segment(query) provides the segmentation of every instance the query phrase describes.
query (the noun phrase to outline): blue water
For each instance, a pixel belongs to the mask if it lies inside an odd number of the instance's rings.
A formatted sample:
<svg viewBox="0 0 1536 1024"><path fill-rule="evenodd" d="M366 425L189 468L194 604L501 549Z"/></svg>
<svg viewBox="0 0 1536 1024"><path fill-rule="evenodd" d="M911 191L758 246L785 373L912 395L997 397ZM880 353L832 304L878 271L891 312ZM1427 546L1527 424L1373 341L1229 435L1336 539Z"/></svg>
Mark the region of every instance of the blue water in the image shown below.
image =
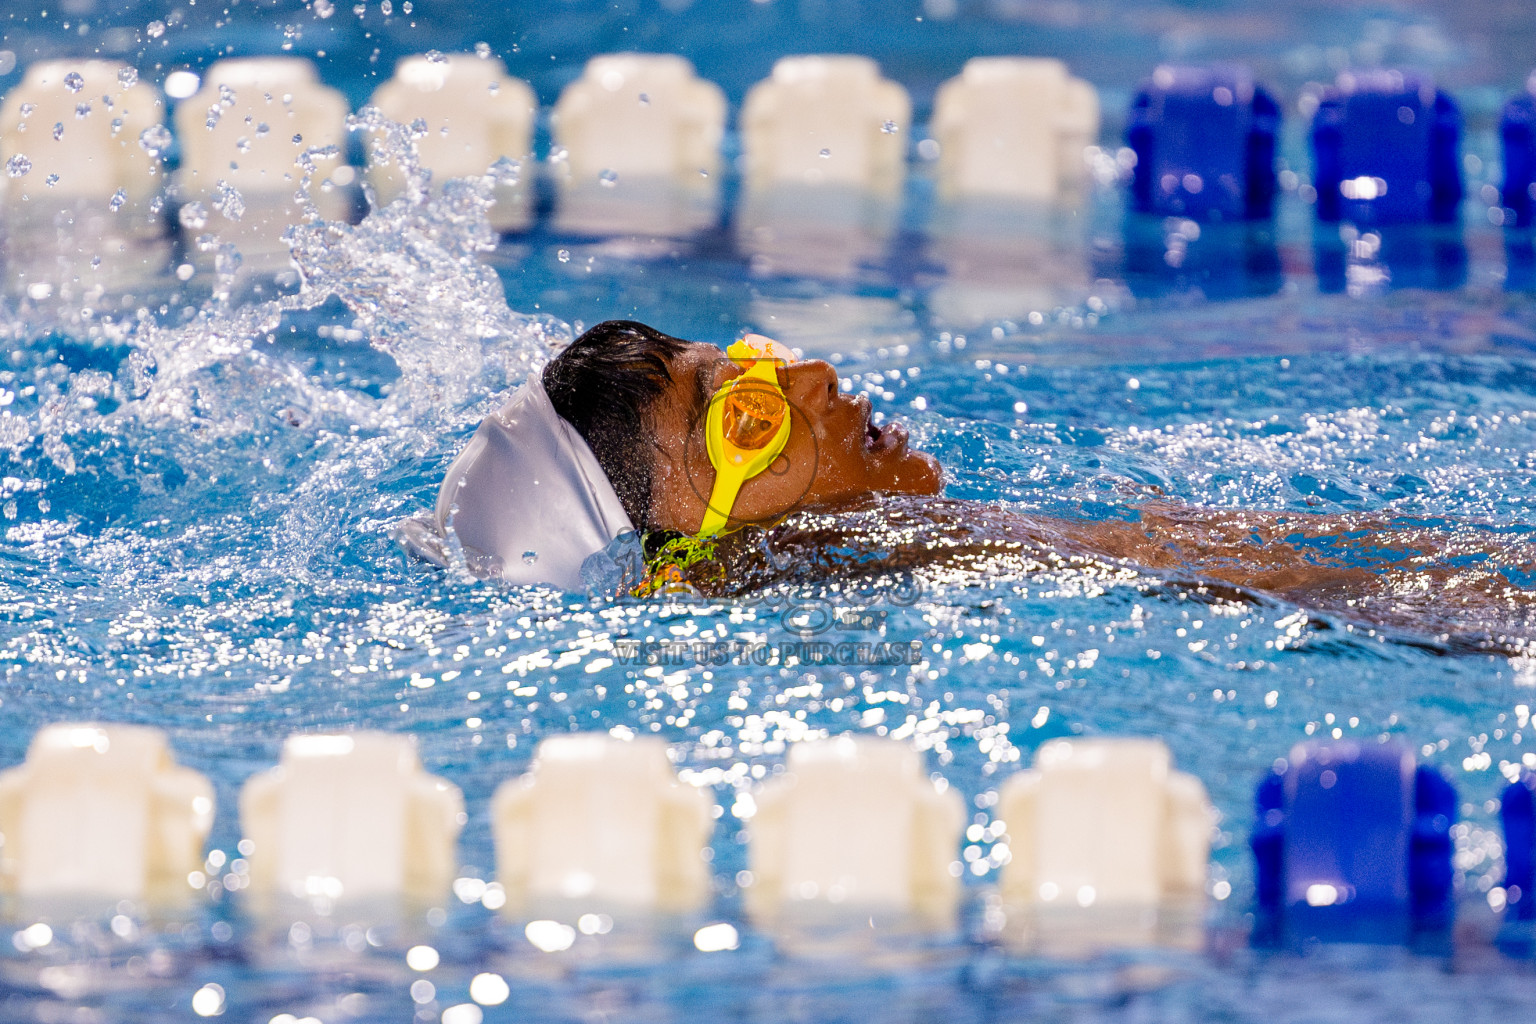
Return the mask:
<svg viewBox="0 0 1536 1024"><path fill-rule="evenodd" d="M1471 114L1465 231L1391 236L1378 258L1345 255L1336 231L1315 231L1294 188L1270 228L1203 232L1178 270L1163 257L1186 226L1127 218L1113 182L1040 232L1053 254L1033 307L982 320L955 315L941 256L925 232L931 185L920 163L910 186L906 229L883 258L842 281L757 274L724 227L685 244L649 248L535 232L474 254L473 218L449 206L387 211L356 238L303 253L315 292L247 280L221 305L205 271L184 286L163 270L101 295L7 296L0 324L0 764L19 763L37 726L66 718L152 723L168 731L178 759L212 777L219 795L204 902L121 937L96 920L55 924L56 942L27 955L0 942L0 1018L19 1021L192 1019L192 993L220 984L230 1019L436 1020L483 970L504 974L513 992L486 1020L1380 1020L1515 1019L1536 994L1528 968L1491 950L1488 893L1503 876L1495 813L1504 770L1527 754L1536 663L1499 653L1446 656L1428 635L1381 631L1278 601L1213 601L1145 574L924 577L900 588L779 588L742 600L612 604L477 583L408 563L387 529L431 504L442 472L483 412L575 329L612 316L636 316L676 334L720 343L755 328L827 359L946 464L949 494L1075 518L1119 515L1147 484L1196 505L1326 512L1384 511L1523 530L1536 523L1536 323L1528 248L1490 223L1482 185L1498 181L1492 111L1523 78L1532 26L1518 4L1475 3L1407 13L1319 5L1042 3L944 4L584 4L471 19L456 6L418 0L415 20L340 6L326 19L293 2L187 6L161 37L141 31L168 6L76 3L8 5L0 43L20 61L99 46L146 69L206 63L218 49L270 54L289 41L359 103L399 54L486 40L550 102L588 54L635 45L684 51L735 100L781 53L826 48L872 53L916 93L920 123L935 84L982 51L1055 52L1105 89L1107 147L1133 81L1159 58L1246 56L1289 98L1341 60L1406 60L1440 71ZM788 742L852 729L913 741L986 825L995 788L1047 738L1080 734L1157 734L1205 784L1221 814L1207 951L1122 953L1081 962L1021 957L992 942L981 913L1001 850L979 841L961 935L933 943L800 957L741 924L735 874L746 865L737 793L782 765ZM367 932L344 917L290 931L251 919L242 902L236 791L295 730L373 728L412 733L428 769L464 789L463 879L492 878L487 802L496 785L526 769L540 737L576 729L627 729L665 736L690 780L710 788L722 810L713 844L718 896L708 918L742 925L741 951L696 953L688 924L629 946L595 935L555 961L471 898ZM1253 890L1246 841L1253 784L1297 740L1328 735L1400 737L1452 776L1464 801L1456 837L1461 926L1449 959L1382 949L1260 956L1243 943ZM795 644L797 614L840 623L811 641L921 643L919 665L625 664L623 641ZM410 232L422 272L387 284L403 302L386 312L366 273ZM442 966L418 976L402 957L418 941L440 949ZM1304 170L1301 127L1293 115L1284 152ZM424 977L436 991L418 1002L408 989Z"/></svg>

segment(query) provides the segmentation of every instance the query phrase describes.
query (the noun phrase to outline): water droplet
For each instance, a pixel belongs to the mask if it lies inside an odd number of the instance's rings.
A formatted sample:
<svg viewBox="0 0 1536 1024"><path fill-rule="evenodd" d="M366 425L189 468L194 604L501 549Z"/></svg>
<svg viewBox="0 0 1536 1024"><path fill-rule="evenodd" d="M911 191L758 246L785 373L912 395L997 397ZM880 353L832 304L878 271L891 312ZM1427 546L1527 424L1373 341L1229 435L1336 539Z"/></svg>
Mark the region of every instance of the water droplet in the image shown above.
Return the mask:
<svg viewBox="0 0 1536 1024"><path fill-rule="evenodd" d="M123 67L118 72L117 77L120 84L123 88L130 88L136 84L138 80L138 73L136 69L132 67Z"/></svg>
<svg viewBox="0 0 1536 1024"><path fill-rule="evenodd" d="M251 147L250 139L244 136L240 136L236 141L236 147L237 151L243 154L248 153Z"/></svg>
<svg viewBox="0 0 1536 1024"><path fill-rule="evenodd" d="M30 116L36 109L34 104L30 103L23 103L20 108L21 117L24 119Z"/></svg>
<svg viewBox="0 0 1536 1024"><path fill-rule="evenodd" d="M557 258L560 263L569 263L571 256L569 250L563 249L557 250Z"/></svg>
<svg viewBox="0 0 1536 1024"><path fill-rule="evenodd" d="M114 118L110 124L111 134L115 136L120 133L123 128L125 123L122 118Z"/></svg>
<svg viewBox="0 0 1536 1024"><path fill-rule="evenodd" d="M52 130L52 136L55 141L57 141L61 139L64 133L64 126L62 122L56 122Z"/></svg>
<svg viewBox="0 0 1536 1024"><path fill-rule="evenodd" d="M429 63L442 64L447 64L447 57L441 51L435 50L428 50L424 56Z"/></svg>
<svg viewBox="0 0 1536 1024"><path fill-rule="evenodd" d="M165 34L166 26L163 21L155 20L150 22L146 26L146 35L150 38L159 38Z"/></svg>
<svg viewBox="0 0 1536 1024"><path fill-rule="evenodd" d="M242 264L242 257L235 246L231 244L221 246L215 258L215 272L222 277L231 277L237 272Z"/></svg>
<svg viewBox="0 0 1536 1024"><path fill-rule="evenodd" d="M72 93L78 93L84 86L84 78L77 72L71 72L66 74L63 80L64 86Z"/></svg>
<svg viewBox="0 0 1536 1024"><path fill-rule="evenodd" d="M825 159L830 158L831 154L831 150L828 148L824 148L819 151L819 157Z"/></svg>
<svg viewBox="0 0 1536 1024"><path fill-rule="evenodd" d="M10 178L19 178L29 173L32 168L32 163L28 157L18 153L9 158L5 165L7 174Z"/></svg>
<svg viewBox="0 0 1536 1024"><path fill-rule="evenodd" d="M297 133L292 136L291 140L295 145L302 144L303 140L303 135Z"/></svg>
<svg viewBox="0 0 1536 1024"><path fill-rule="evenodd" d="M502 156L489 168L489 175L495 184L508 186L515 185L520 180L521 166L519 162L508 157Z"/></svg>
<svg viewBox="0 0 1536 1024"><path fill-rule="evenodd" d="M77 119L84 119L91 113L92 105L89 101L84 103L77 104L75 108L75 115Z"/></svg>
<svg viewBox="0 0 1536 1024"><path fill-rule="evenodd" d="M556 146L550 151L548 159L550 164L558 164L564 162L568 157L568 151L563 147Z"/></svg>
<svg viewBox="0 0 1536 1024"><path fill-rule="evenodd" d="M163 125L157 124L145 129L139 136L139 144L142 149L153 158L157 158L170 148L172 137L168 129Z"/></svg>
<svg viewBox="0 0 1536 1024"><path fill-rule="evenodd" d="M245 211L245 205L241 193L221 178L217 183L212 195L212 205L218 212L231 221L238 221L242 218Z"/></svg>
<svg viewBox="0 0 1536 1024"><path fill-rule="evenodd" d="M886 134L895 134L900 129L894 120L885 120L882 125L882 132Z"/></svg>
<svg viewBox="0 0 1536 1024"><path fill-rule="evenodd" d="M392 0L381 0L380 5L380 10L383 15L387 17L393 14L393 5Z"/></svg>
<svg viewBox="0 0 1536 1024"><path fill-rule="evenodd" d="M205 127L211 131L216 127L222 117L223 109L221 105L217 104L213 104L208 109Z"/></svg>
<svg viewBox="0 0 1536 1024"><path fill-rule="evenodd" d="M180 224L188 230L200 230L206 225L208 218L208 210L202 203L194 201L181 207L178 216Z"/></svg>
<svg viewBox="0 0 1536 1024"><path fill-rule="evenodd" d="M538 556L536 551L530 551L532 550L523 552L522 558L525 564L532 565L536 563Z"/></svg>
<svg viewBox="0 0 1536 1024"><path fill-rule="evenodd" d="M313 11L321 20L330 18L334 14L335 8L331 0L314 0Z"/></svg>
<svg viewBox="0 0 1536 1024"><path fill-rule="evenodd" d="M599 182L602 187L608 188L612 188L616 186L618 179L617 173L610 169L604 169L598 176Z"/></svg>
<svg viewBox="0 0 1536 1024"><path fill-rule="evenodd" d="M44 180L47 187L52 187L56 185L60 179L58 173L54 173L48 175Z"/></svg>
<svg viewBox="0 0 1536 1024"><path fill-rule="evenodd" d="M218 87L220 105L226 108L232 107L236 101L236 93L231 87L225 84L220 84Z"/></svg>
<svg viewBox="0 0 1536 1024"><path fill-rule="evenodd" d="M650 106L650 98L647 93L640 93L638 98L641 106Z"/></svg>
<svg viewBox="0 0 1536 1024"><path fill-rule="evenodd" d="M409 0L404 0L401 6L403 14L410 15L413 11L413 3Z"/></svg>
<svg viewBox="0 0 1536 1024"><path fill-rule="evenodd" d="M491 46L486 42L483 41L475 43L474 50L478 58L483 60L491 57L492 53Z"/></svg>
<svg viewBox="0 0 1536 1024"><path fill-rule="evenodd" d="M255 132L256 137L260 138L266 136L270 131L269 125L265 122L261 122L257 124Z"/></svg>
<svg viewBox="0 0 1536 1024"><path fill-rule="evenodd" d="M357 17L361 18L366 15L367 9L366 4L362 3L353 4L353 12Z"/></svg>
<svg viewBox="0 0 1536 1024"><path fill-rule="evenodd" d="M113 195L109 201L109 209L114 213L119 212L126 203L128 198L125 189L119 188Z"/></svg>

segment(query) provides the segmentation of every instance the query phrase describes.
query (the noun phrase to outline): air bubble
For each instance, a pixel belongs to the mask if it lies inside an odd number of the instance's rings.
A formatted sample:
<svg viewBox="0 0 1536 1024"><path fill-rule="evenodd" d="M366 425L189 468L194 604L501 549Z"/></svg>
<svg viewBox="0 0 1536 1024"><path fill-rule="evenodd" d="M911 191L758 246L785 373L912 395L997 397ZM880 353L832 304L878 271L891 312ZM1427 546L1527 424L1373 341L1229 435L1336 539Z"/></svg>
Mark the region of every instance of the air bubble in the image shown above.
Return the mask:
<svg viewBox="0 0 1536 1024"><path fill-rule="evenodd" d="M598 179L601 186L607 188L612 188L616 186L618 180L618 176L616 172L610 169L606 169L599 174Z"/></svg>
<svg viewBox="0 0 1536 1024"><path fill-rule="evenodd" d="M60 140L64 133L64 126L62 122L58 122L53 126L52 133L52 138L56 141Z"/></svg>
<svg viewBox="0 0 1536 1024"><path fill-rule="evenodd" d="M124 89L133 87L138 81L138 73L136 69L131 67L123 67L118 72L117 77L120 84Z"/></svg>
<svg viewBox="0 0 1536 1024"><path fill-rule="evenodd" d="M536 563L538 556L536 551L529 550L524 552L522 556L523 562L528 565L532 565Z"/></svg>
<svg viewBox="0 0 1536 1024"><path fill-rule="evenodd" d="M109 201L109 209L114 213L119 212L126 203L128 197L125 189L119 187Z"/></svg>
<svg viewBox="0 0 1536 1024"><path fill-rule="evenodd" d="M650 106L650 96L646 93L640 93L638 98L641 106Z"/></svg>
<svg viewBox="0 0 1536 1024"><path fill-rule="evenodd" d="M7 175L12 178L19 178L29 173L32 168L32 162L23 154L18 153L9 158L5 164Z"/></svg>
<svg viewBox="0 0 1536 1024"><path fill-rule="evenodd" d="M72 93L79 93L84 86L84 78L77 72L71 72L66 74L63 80L64 86Z"/></svg>
<svg viewBox="0 0 1536 1024"><path fill-rule="evenodd" d="M893 120L885 120L882 125L882 132L885 134L896 134L899 130L899 125Z"/></svg>
<svg viewBox="0 0 1536 1024"><path fill-rule="evenodd" d="M561 249L557 251L557 260L561 263L567 263L570 261L571 257L569 250L565 249Z"/></svg>
<svg viewBox="0 0 1536 1024"><path fill-rule="evenodd" d="M329 0L314 0L313 11L321 20L330 18L334 14L335 10L334 4Z"/></svg>
<svg viewBox="0 0 1536 1024"><path fill-rule="evenodd" d="M442 52L434 49L435 50L429 50L424 54L425 58L429 63L440 64L447 64L447 58Z"/></svg>
<svg viewBox="0 0 1536 1024"><path fill-rule="evenodd" d="M75 108L75 115L78 121L85 118L92 112L92 105L89 101L84 103L77 104Z"/></svg>
<svg viewBox="0 0 1536 1024"><path fill-rule="evenodd" d="M56 173L48 175L44 180L45 184L49 187L56 186L61 177Z"/></svg>
<svg viewBox="0 0 1536 1024"><path fill-rule="evenodd" d="M474 49L476 56L483 60L491 58L492 53L491 46L486 42L482 41L475 44Z"/></svg>
<svg viewBox="0 0 1536 1024"><path fill-rule="evenodd" d="M828 148L824 148L819 151L819 157L823 159L828 159L831 155L831 150Z"/></svg>
<svg viewBox="0 0 1536 1024"><path fill-rule="evenodd" d="M163 36L166 30L166 26L163 21L155 20L150 22L146 26L146 35L150 38L159 38Z"/></svg>

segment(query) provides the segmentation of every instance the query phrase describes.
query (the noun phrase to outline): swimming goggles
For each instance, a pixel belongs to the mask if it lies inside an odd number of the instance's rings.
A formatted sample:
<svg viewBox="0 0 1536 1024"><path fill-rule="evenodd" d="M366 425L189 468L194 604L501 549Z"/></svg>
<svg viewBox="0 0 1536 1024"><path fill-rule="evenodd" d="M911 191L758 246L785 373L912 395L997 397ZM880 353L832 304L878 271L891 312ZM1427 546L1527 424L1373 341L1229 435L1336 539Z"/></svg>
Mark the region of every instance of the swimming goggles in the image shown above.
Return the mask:
<svg viewBox="0 0 1536 1024"><path fill-rule="evenodd" d="M744 367L744 372L725 383L711 399L706 420L707 453L717 474L697 538L708 538L725 531L742 486L770 466L786 446L790 432L790 406L778 378L778 369L796 360L789 347L761 335L750 334L727 348L727 357Z"/></svg>

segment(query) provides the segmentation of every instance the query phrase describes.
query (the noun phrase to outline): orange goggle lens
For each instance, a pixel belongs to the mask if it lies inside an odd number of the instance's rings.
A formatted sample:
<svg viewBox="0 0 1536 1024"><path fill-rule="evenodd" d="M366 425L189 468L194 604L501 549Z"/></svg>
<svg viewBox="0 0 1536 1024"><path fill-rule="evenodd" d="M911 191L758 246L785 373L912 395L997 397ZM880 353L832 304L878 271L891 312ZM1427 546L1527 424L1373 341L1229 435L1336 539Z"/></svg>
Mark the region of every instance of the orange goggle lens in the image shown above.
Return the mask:
<svg viewBox="0 0 1536 1024"><path fill-rule="evenodd" d="M722 426L725 440L737 448L755 451L764 448L773 440L785 418L787 411L787 403L782 393L768 388L747 386L733 389L723 400Z"/></svg>

